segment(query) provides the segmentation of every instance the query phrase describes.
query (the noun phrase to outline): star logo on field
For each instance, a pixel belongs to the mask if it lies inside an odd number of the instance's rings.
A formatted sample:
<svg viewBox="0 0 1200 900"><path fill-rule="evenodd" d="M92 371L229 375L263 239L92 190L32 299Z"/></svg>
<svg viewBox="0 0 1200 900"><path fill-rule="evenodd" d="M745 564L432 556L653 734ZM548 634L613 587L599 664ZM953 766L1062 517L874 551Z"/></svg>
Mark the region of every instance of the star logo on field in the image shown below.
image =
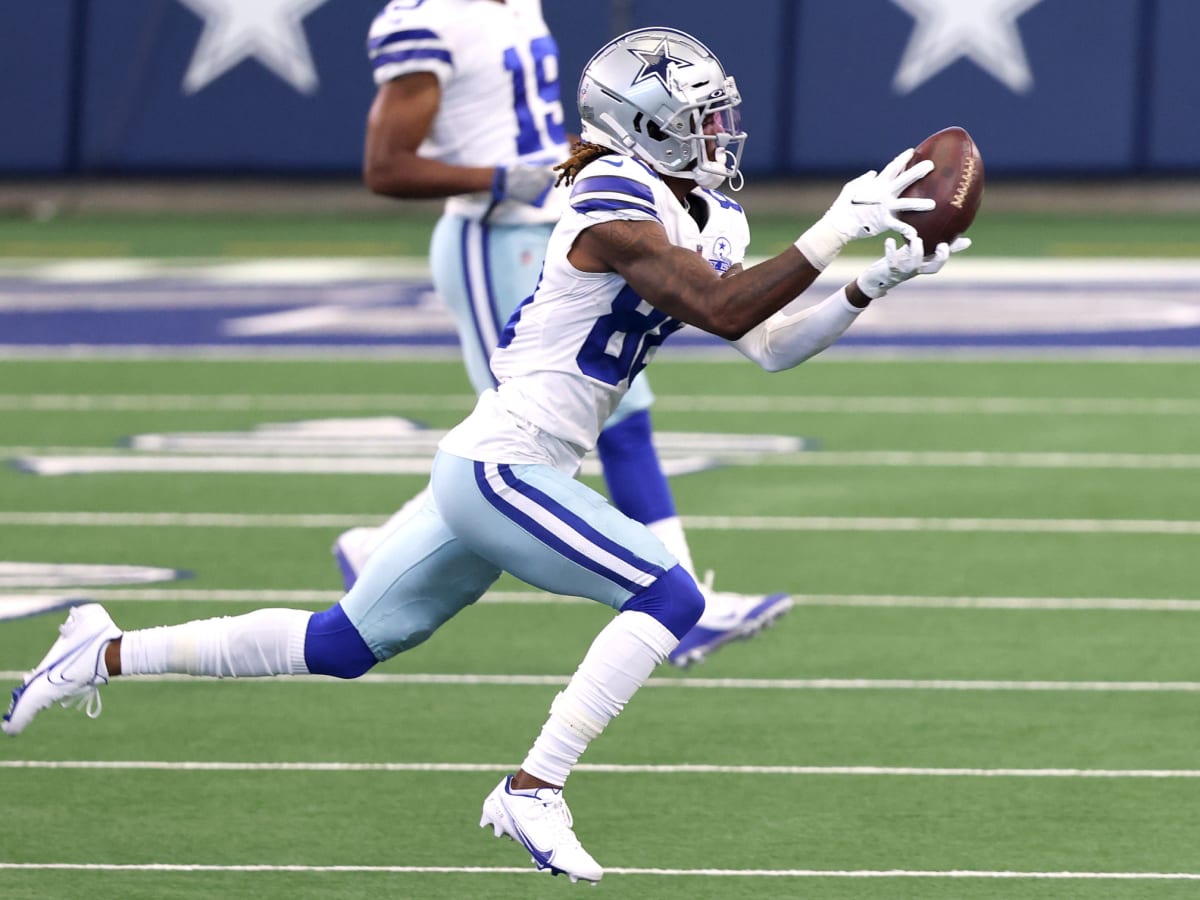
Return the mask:
<svg viewBox="0 0 1200 900"><path fill-rule="evenodd" d="M194 52L183 82L184 94L195 94L244 60L253 58L301 93L310 94L316 91L319 80L302 24L304 17L329 0L178 0L204 20L205 26Z"/></svg>
<svg viewBox="0 0 1200 900"><path fill-rule="evenodd" d="M1026 93L1032 88L1033 80L1016 20L1042 0L891 0L914 18L915 26L893 81L893 87L899 95L909 93L961 58L968 58L1015 93Z"/></svg>
<svg viewBox="0 0 1200 900"><path fill-rule="evenodd" d="M664 87L668 88L666 80L668 66L672 64L682 67L691 66L691 63L683 59L670 56L668 38L663 38L657 47L651 51L646 51L632 48L628 51L641 61L641 68L633 80L633 85L656 77Z"/></svg>

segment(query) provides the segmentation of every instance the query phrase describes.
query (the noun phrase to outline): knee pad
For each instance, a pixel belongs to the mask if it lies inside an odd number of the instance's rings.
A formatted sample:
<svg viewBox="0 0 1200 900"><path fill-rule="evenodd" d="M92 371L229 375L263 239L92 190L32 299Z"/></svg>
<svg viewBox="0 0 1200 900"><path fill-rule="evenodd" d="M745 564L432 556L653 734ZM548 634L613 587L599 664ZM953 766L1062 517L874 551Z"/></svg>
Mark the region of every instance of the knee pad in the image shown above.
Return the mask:
<svg viewBox="0 0 1200 900"><path fill-rule="evenodd" d="M621 612L635 610L648 614L657 620L677 638L682 638L698 621L705 607L705 601L693 577L679 564L654 581L652 585L628 600L621 608Z"/></svg>
<svg viewBox="0 0 1200 900"><path fill-rule="evenodd" d="M374 666L378 660L349 619L339 603L326 610L312 615L309 620L305 637L304 650L305 662L311 674L321 674L347 679L357 678Z"/></svg>

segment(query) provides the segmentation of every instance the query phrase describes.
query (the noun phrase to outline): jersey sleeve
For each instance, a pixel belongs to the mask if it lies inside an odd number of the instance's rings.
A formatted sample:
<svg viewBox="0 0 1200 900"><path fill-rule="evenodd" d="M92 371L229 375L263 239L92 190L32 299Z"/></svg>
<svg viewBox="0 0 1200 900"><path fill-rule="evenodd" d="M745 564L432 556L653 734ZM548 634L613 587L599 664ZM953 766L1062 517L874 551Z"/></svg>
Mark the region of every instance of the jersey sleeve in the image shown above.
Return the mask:
<svg viewBox="0 0 1200 900"><path fill-rule="evenodd" d="M709 207L709 214L705 227L701 230L702 251L709 263L720 273L735 265L743 263L750 241L749 225L743 207L717 190L703 189L698 193Z"/></svg>
<svg viewBox="0 0 1200 900"><path fill-rule="evenodd" d="M568 202L573 211L584 216L593 224L612 220L662 221L657 208L653 185L659 178L637 161L627 157L607 156L586 165L572 187Z"/></svg>
<svg viewBox="0 0 1200 900"><path fill-rule="evenodd" d="M455 63L453 50L442 29L436 29L410 17L390 16L386 10L374 20L369 32L367 44L368 57L372 66L375 83L380 85L405 75L421 72L431 72L443 87L453 73Z"/></svg>

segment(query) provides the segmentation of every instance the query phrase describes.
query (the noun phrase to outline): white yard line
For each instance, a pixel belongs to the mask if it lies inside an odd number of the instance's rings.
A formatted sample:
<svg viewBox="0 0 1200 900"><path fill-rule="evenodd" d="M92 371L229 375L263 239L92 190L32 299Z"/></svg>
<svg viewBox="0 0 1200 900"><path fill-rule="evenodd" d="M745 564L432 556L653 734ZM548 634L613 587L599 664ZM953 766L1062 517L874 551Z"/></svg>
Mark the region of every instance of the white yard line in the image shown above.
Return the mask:
<svg viewBox="0 0 1200 900"><path fill-rule="evenodd" d="M993 414L1010 415L1169 415L1192 416L1200 414L1200 400L1192 398L1150 397L1143 398L1057 397L849 396L821 395L765 397L760 395L667 395L656 398L656 409L675 412L812 413L935 415ZM98 412L121 411L223 411L264 410L277 411L333 410L343 413L369 411L399 411L438 409L469 410L476 403L473 395L381 394L276 395L122 394L21 394L0 394L0 410Z"/></svg>
<svg viewBox="0 0 1200 900"><path fill-rule="evenodd" d="M938 767L739 765L696 764L578 764L572 771L611 774L663 774L826 776L869 776L955 778L1153 779L1200 779L1200 770L1144 769L1014 768L954 768ZM47 769L200 772L297 772L344 773L377 772L439 773L511 772L520 766L517 762L486 763L392 762L367 763L323 762L181 761L130 760L0 760L0 769Z"/></svg>
<svg viewBox="0 0 1200 900"><path fill-rule="evenodd" d="M860 691L1041 692L1158 693L1200 693L1200 682L1114 681L1049 681L846 678L774 679L673 677L651 677L643 686L652 689L825 691L837 690ZM547 687L566 686L569 675L509 675L408 673L404 674L368 674L349 682L326 676L276 676L263 678L219 679L215 677L168 674L131 676L120 680L122 684L131 685L169 682L184 683L219 682L241 685L284 684L299 686L318 684L462 686L519 687ZM19 683L28 673L21 671L0 671L0 680Z"/></svg>
<svg viewBox="0 0 1200 900"><path fill-rule="evenodd" d="M1176 872L1126 872L978 870L910 870L728 869L711 868L693 869L605 867L605 876L796 878L896 879L901 878L940 879L982 879L1165 881L1199 881L1200 873ZM208 873L314 873L353 874L357 873L416 874L508 874L545 877L530 866L516 867L450 866L288 865L253 864L235 865L160 863L132 864L98 863L26 863L0 862L0 870L56 871L94 871Z"/></svg>
<svg viewBox="0 0 1200 900"><path fill-rule="evenodd" d="M927 517L887 517L779 516L773 517L735 516L683 516L684 528L700 531L790 531L887 532L1019 533L1190 535L1200 534L1200 520ZM28 512L0 511L0 526L74 527L165 527L301 529L347 528L370 523L358 514L256 514L210 513Z"/></svg>
<svg viewBox="0 0 1200 900"><path fill-rule="evenodd" d="M796 606L958 609L997 609L1043 611L1159 611L1200 612L1200 599L1162 598L1011 597L840 594L790 594ZM77 587L69 595L57 593L55 588L34 590L15 581L1 586L10 589L0 596L0 607L11 589L20 589L23 596L45 599L56 596L68 599L84 596L102 602L170 602L272 604L332 604L344 595L336 590L221 589ZM538 591L492 591L478 602L488 605L591 605L596 601Z"/></svg>
<svg viewBox="0 0 1200 900"><path fill-rule="evenodd" d="M388 346L302 345L245 347L209 344L164 346L154 344L104 345L49 345L6 346L0 349L0 360L69 361L80 363L119 360L123 363L199 360L209 363L281 363L336 364L344 362L375 362L383 364L418 361L462 364L461 350L456 346L394 345ZM1200 353L1188 347L1129 346L961 347L902 347L835 344L821 353L821 364L851 363L857 365L879 363L1027 364L1032 363L1075 364L1200 365ZM715 343L671 348L655 360L656 370L680 363L745 364L745 358L729 347Z"/></svg>
<svg viewBox="0 0 1200 900"><path fill-rule="evenodd" d="M268 474L292 474L307 473L385 475L429 473L433 451L413 455L402 451L378 454L300 455L283 453L220 455L115 452L109 448L60 448L0 447L0 457L26 472L47 476L108 472L142 473L161 472ZM810 451L806 452L716 453L710 456L664 457L664 463L689 470L699 467L811 467L1079 469L1103 469L1137 471L1194 470L1200 468L1200 454L941 451ZM591 456L584 462L586 474L598 474Z"/></svg>
<svg viewBox="0 0 1200 900"><path fill-rule="evenodd" d="M66 260L48 260L33 258L8 258L0 261L0 276L32 279L49 284L104 283L172 277L203 283L280 285L329 283L350 280L380 280L385 282L431 278L428 260L422 257L291 257L232 260L223 257L143 259L139 258L89 258ZM1189 259L1130 257L1097 258L1089 257L1016 258L978 256L959 259L937 278L942 285L984 282L1026 285L1043 283L1075 285L1092 282L1104 284L1116 281L1140 284L1168 281L1194 282L1200 279L1200 262ZM856 276L866 261L863 257L849 256L838 259L825 271L825 278L836 286ZM763 257L749 256L746 265L762 262Z"/></svg>

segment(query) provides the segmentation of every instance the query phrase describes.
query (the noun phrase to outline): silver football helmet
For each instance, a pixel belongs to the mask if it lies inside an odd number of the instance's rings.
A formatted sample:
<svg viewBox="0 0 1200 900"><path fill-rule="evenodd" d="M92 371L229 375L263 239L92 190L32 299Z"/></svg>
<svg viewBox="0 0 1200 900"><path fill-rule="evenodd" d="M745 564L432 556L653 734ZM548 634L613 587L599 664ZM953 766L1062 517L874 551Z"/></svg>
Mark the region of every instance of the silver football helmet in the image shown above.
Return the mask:
<svg viewBox="0 0 1200 900"><path fill-rule="evenodd" d="M582 127L582 139L642 160L660 174L694 180L702 187L717 187L726 179L740 180L739 164L746 134L740 130L740 96L733 77L727 76L720 62L704 44L686 33L666 27L636 29L614 39L597 52L582 71L578 99Z"/></svg>

